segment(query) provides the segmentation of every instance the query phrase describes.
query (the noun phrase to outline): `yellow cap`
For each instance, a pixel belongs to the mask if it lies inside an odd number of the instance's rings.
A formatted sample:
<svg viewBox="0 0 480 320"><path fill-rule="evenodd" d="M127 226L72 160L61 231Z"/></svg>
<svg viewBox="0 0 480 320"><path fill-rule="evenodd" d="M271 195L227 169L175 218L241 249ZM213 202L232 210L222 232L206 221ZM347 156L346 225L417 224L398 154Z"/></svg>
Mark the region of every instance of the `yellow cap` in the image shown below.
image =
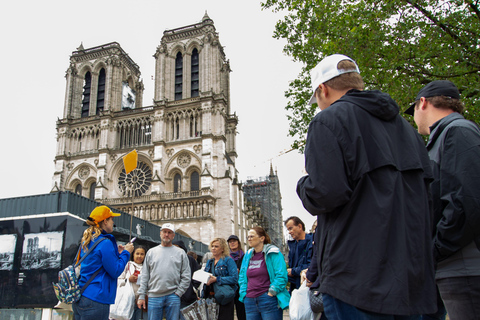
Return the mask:
<svg viewBox="0 0 480 320"><path fill-rule="evenodd" d="M106 206L102 206L96 207L91 213L89 217L89 219L97 224L102 221L111 217L120 216L121 214L116 213L112 212L112 210Z"/></svg>

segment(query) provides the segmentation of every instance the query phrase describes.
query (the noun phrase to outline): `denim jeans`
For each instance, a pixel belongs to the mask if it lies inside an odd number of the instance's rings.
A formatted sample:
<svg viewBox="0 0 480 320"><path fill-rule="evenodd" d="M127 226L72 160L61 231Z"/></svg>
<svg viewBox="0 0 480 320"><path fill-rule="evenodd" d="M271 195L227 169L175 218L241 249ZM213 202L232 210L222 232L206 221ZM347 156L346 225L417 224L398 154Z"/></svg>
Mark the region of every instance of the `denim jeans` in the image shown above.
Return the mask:
<svg viewBox="0 0 480 320"><path fill-rule="evenodd" d="M436 281L438 287L449 316L450 320L459 320L480 319L480 276L471 276L467 277L456 277L441 279Z"/></svg>
<svg viewBox="0 0 480 320"><path fill-rule="evenodd" d="M131 320L138 320L143 319L147 320L148 318L148 316L147 311L143 311L143 313L142 314L142 309L138 308L138 307L135 303L134 307L134 311Z"/></svg>
<svg viewBox="0 0 480 320"><path fill-rule="evenodd" d="M328 320L421 320L421 315L407 316L389 315L370 312L362 310L335 298L327 294L323 293L324 309L324 313Z"/></svg>
<svg viewBox="0 0 480 320"><path fill-rule="evenodd" d="M282 309L278 305L278 301L276 297L272 297L265 293L260 296L256 298L251 298L245 297L244 301L246 316L247 320L283 320L283 313Z"/></svg>
<svg viewBox="0 0 480 320"><path fill-rule="evenodd" d="M156 320L163 319L163 312L165 311L166 315L166 319L173 320L178 320L180 315L180 297L173 293L167 296L157 297L150 297L149 295L148 302L148 320Z"/></svg>
<svg viewBox="0 0 480 320"><path fill-rule="evenodd" d="M104 304L94 301L83 296L81 296L80 300L72 305L75 320L90 320L94 319L103 320L108 320L109 318L110 304Z"/></svg>

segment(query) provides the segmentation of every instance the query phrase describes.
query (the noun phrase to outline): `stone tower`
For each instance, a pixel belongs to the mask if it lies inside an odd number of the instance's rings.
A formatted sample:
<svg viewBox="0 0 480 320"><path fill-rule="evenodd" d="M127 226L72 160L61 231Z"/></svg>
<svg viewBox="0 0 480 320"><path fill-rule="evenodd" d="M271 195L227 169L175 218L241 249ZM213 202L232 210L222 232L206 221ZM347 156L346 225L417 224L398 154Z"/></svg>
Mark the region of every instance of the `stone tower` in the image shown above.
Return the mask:
<svg viewBox="0 0 480 320"><path fill-rule="evenodd" d="M242 193L235 164L237 156L236 150L237 116L231 113L229 75L231 70L212 20L206 14L200 23L165 31L155 54L155 88L153 105L144 107L142 101L144 87L140 77L139 68L117 42L87 49L82 46L72 53L66 76L67 84L63 119L57 121L57 148L52 192L69 190L127 212L132 212L132 194L134 215L157 224L172 222L180 233L207 243L214 237L227 237L231 234L237 234L245 245L249 222L244 214ZM135 170L126 175L121 157L134 149L138 151L138 164Z"/></svg>

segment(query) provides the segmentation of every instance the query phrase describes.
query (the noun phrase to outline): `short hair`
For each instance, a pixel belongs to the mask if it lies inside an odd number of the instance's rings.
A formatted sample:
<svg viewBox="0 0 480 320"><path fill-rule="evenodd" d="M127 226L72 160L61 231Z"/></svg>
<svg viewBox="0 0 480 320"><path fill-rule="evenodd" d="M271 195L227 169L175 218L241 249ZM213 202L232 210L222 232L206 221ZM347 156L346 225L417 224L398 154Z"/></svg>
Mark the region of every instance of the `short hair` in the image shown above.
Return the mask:
<svg viewBox="0 0 480 320"><path fill-rule="evenodd" d="M446 96L436 96L434 97L424 98L436 108L441 109L449 109L461 114L464 110L464 105L462 101L458 99L451 98Z"/></svg>
<svg viewBox="0 0 480 320"><path fill-rule="evenodd" d="M356 72L350 72L348 73L344 73L340 75L325 82L324 84L330 87L335 90L344 90L351 89L364 90L364 82L360 74ZM356 70L356 66L354 62L347 60L343 60L338 63L337 68L345 70Z"/></svg>
<svg viewBox="0 0 480 320"><path fill-rule="evenodd" d="M224 258L228 256L229 256L230 252L229 246L224 238L214 238L210 243L209 248L211 249L213 243L215 242L219 242L220 246L223 250L222 256L220 257Z"/></svg>
<svg viewBox="0 0 480 320"><path fill-rule="evenodd" d="M189 251L188 250L187 255L192 256L196 261L198 258L197 254L193 251Z"/></svg>
<svg viewBox="0 0 480 320"><path fill-rule="evenodd" d="M303 232L304 230L305 232L305 225L303 221L299 218L295 216L291 216L285 220L285 227L289 221L292 220L293 220L295 226L299 226L297 225L301 224Z"/></svg>
<svg viewBox="0 0 480 320"><path fill-rule="evenodd" d="M265 237L265 240L262 242L265 244L270 244L271 242L271 240L269 236L266 231L262 227L258 226L254 227L252 227L251 230L255 231L259 237Z"/></svg>

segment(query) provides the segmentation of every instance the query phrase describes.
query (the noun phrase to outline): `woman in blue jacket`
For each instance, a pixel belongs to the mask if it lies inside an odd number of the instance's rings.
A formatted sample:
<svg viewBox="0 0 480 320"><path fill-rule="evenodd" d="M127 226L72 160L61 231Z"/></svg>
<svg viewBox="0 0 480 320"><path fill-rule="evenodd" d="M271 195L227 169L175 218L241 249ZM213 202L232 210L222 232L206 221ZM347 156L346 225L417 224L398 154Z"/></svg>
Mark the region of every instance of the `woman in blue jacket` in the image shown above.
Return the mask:
<svg viewBox="0 0 480 320"><path fill-rule="evenodd" d="M288 279L288 275L285 261L283 255L277 247L270 244L270 238L263 228L259 227L254 227L248 233L248 242L251 249L245 254L239 276L240 294L239 300L245 303L246 316L247 320L253 319L274 320L279 320L283 319L283 309L289 307L290 295L286 289Z"/></svg>
<svg viewBox="0 0 480 320"><path fill-rule="evenodd" d="M238 282L238 270L235 262L229 255L230 252L229 247L225 239L221 238L215 238L210 243L210 247L213 257L212 259L208 260L204 271L212 273L203 291L202 297L207 298L214 297L220 305L218 319L227 320L234 320L234 303L235 293ZM232 288L230 291L232 297L224 297L223 301L218 301L218 291L215 295L215 286L228 286Z"/></svg>
<svg viewBox="0 0 480 320"><path fill-rule="evenodd" d="M87 287L78 301L73 304L74 316L75 320L86 320L90 319L109 320L109 314L110 304L114 304L115 300L117 284L117 279L123 272L133 250L133 244L129 243L125 246L118 246L115 239L112 234L114 225L113 217L121 215L112 212L107 206L99 206L93 210L87 219L87 223L90 227L84 232L81 242L81 248L80 257L83 256L94 243L104 238L85 259L81 264L79 282L79 286L83 287L96 272L100 270Z"/></svg>

